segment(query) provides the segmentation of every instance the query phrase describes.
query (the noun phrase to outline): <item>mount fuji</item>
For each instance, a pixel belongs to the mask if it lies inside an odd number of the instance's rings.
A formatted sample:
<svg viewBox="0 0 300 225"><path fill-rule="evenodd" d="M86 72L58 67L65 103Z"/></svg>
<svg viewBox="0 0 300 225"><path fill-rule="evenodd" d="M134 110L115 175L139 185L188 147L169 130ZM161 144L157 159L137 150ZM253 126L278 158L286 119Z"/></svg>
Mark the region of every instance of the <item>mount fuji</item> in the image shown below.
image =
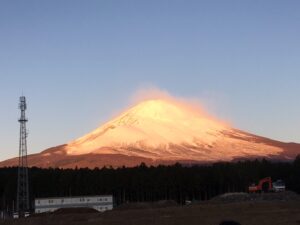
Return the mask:
<svg viewBox="0 0 300 225"><path fill-rule="evenodd" d="M43 167L57 167L64 168L87 167L91 168L107 166L119 167L124 166L136 166L143 162L149 165L170 164L177 162L189 164L206 163L210 163L222 161L232 161L259 158L264 158L272 160L281 160L285 161L292 160L300 153L300 144L292 143L285 143L254 135L234 128L229 125L210 116L197 107L174 99L152 99L143 101L123 113L116 118L106 123L90 133L67 144L48 149L38 154L28 155L28 162L29 166ZM9 166L16 166L19 160L15 158L0 162L0 167Z"/></svg>

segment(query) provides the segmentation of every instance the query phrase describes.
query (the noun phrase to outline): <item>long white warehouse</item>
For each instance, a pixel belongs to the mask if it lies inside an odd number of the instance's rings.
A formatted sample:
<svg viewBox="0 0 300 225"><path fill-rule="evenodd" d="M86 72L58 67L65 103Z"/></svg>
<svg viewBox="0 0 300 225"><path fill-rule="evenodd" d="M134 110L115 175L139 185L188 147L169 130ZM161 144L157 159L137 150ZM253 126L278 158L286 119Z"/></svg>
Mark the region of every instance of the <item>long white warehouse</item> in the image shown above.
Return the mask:
<svg viewBox="0 0 300 225"><path fill-rule="evenodd" d="M69 197L65 197L45 198L41 198L35 199L35 213L53 212L54 211L58 209L65 208L81 208L83 207L88 208L92 208L100 212L102 212L113 209L113 198L110 194L105 196L89 196Z"/></svg>

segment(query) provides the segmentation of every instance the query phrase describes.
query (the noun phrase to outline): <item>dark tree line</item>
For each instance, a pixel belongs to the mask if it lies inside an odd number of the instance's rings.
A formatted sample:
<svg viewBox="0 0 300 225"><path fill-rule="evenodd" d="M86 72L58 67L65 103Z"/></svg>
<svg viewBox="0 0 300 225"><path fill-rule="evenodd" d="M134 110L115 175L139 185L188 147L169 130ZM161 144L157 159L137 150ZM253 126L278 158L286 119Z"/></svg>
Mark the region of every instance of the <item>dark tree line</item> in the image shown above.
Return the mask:
<svg viewBox="0 0 300 225"><path fill-rule="evenodd" d="M239 162L233 163L218 163L210 165L192 166L184 166L177 164L170 166L147 167L145 164L132 168L121 168L115 169L111 168L81 169L55 169L51 168L47 169L33 168L29 169L30 183L30 197L32 204L34 198L51 197L93 195L113 194L115 205L119 205L125 202L139 202L165 200L174 200L182 204L187 200L196 201L206 200L223 193L230 192L239 192L246 191L249 184L255 182L264 177L271 176L273 180L280 179L284 180L288 189L300 193L300 157L299 155L293 163L283 162L270 162L266 160L260 160ZM17 180L17 168L0 168L0 210L12 210L16 198Z"/></svg>

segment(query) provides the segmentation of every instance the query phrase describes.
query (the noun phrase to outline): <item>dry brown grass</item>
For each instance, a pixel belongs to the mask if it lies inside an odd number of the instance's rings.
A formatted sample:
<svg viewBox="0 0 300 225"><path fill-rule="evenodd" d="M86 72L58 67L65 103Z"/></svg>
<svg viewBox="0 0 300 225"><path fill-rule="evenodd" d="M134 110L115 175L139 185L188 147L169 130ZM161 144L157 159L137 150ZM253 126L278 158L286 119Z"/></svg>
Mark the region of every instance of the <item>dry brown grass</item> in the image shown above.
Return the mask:
<svg viewBox="0 0 300 225"><path fill-rule="evenodd" d="M105 225L202 225L217 225L223 220L234 220L238 221L243 225L300 225L300 201L290 201L286 202L280 201L273 201L271 202L252 202L230 203L209 203L186 206L159 208L138 209L116 210L104 213L77 213L55 214L48 214L43 216L3 222L1 224L9 225L13 224L16 225L65 225L69 224L80 225L94 225L98 224Z"/></svg>

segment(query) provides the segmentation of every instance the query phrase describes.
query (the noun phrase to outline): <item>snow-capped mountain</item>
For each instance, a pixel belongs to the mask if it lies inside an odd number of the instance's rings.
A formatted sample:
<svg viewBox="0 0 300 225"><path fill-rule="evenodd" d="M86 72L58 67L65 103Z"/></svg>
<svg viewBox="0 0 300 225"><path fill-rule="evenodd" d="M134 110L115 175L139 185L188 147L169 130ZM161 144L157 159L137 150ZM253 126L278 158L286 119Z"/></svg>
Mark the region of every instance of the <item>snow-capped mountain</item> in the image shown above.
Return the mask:
<svg viewBox="0 0 300 225"><path fill-rule="evenodd" d="M172 99L155 99L143 101L126 111L116 118L112 120L90 133L65 145L53 148L28 157L30 166L53 167L85 167L120 166L133 166L144 162L148 164L168 164L178 162L208 163L219 161L230 161L239 159L256 158L267 158L285 160L289 160L295 157L300 151L300 144L284 143L253 135L233 128L226 123L217 120L208 115L198 108L188 104ZM17 164L16 159L0 162L0 166L8 166Z"/></svg>

